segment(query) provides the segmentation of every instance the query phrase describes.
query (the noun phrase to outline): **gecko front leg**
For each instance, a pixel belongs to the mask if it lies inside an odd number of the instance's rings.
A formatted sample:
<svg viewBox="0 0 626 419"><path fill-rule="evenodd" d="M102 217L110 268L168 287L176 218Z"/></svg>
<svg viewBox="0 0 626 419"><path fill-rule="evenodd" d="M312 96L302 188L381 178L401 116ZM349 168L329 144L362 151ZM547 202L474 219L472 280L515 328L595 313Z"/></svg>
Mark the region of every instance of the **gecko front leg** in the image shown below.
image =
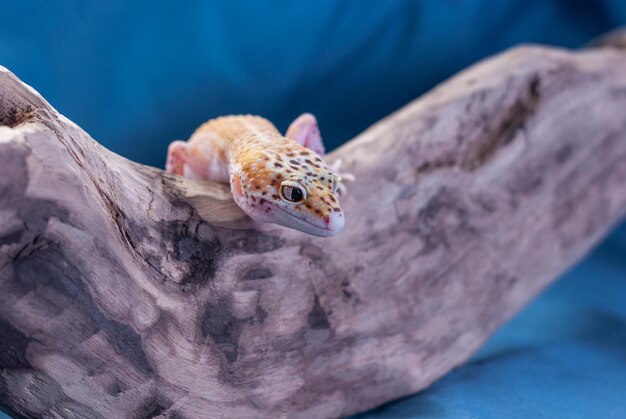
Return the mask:
<svg viewBox="0 0 626 419"><path fill-rule="evenodd" d="M304 113L294 120L290 125L285 136L310 149L322 157L325 155L325 149L316 118L311 113ZM340 172L340 168L342 164L341 159L337 159L333 163L329 163L328 167L341 178L342 182L351 182L355 180L354 175L344 172ZM341 183L338 190L340 195L345 195L347 191L345 184Z"/></svg>
<svg viewBox="0 0 626 419"><path fill-rule="evenodd" d="M173 141L169 146L166 161L166 172L171 174L184 175L184 169L185 163L187 159L187 143L183 141Z"/></svg>

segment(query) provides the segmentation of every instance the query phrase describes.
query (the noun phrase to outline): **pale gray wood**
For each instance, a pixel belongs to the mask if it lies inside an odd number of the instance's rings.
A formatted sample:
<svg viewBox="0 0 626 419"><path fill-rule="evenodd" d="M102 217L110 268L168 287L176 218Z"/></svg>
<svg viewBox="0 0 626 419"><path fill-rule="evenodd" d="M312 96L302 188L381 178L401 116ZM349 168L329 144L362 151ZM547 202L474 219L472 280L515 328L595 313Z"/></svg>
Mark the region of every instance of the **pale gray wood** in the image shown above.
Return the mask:
<svg viewBox="0 0 626 419"><path fill-rule="evenodd" d="M273 225L256 225L238 212L224 186L185 180L127 160L103 148L5 69L0 74L0 239L0 399L3 409L29 417L281 417L320 418L351 414L421 390L466 359L503 323L596 244L626 212L626 53L610 48L574 52L538 47L518 47L472 67L376 125L333 153L357 179L342 202L348 222L342 235L325 240ZM194 209L199 201L216 205L214 216L202 220Z"/></svg>
<svg viewBox="0 0 626 419"><path fill-rule="evenodd" d="M626 49L626 28L618 28L590 42L590 47L610 47L620 49Z"/></svg>

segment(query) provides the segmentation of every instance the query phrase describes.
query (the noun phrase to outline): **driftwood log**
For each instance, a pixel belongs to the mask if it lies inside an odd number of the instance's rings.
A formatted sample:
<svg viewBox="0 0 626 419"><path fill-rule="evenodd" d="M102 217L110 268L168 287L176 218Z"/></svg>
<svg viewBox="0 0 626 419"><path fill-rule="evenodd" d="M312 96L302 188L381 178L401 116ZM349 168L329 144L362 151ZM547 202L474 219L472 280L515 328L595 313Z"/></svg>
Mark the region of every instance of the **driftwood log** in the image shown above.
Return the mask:
<svg viewBox="0 0 626 419"><path fill-rule="evenodd" d="M257 225L241 215L224 186L187 180L127 160L103 148L7 70L0 71L0 328L0 407L11 414L29 417L108 418L296 417L313 418L344 416L419 391L468 358L503 323L596 244L626 213L626 51L605 46L576 52L538 47L518 47L470 68L374 126L329 156L341 159L357 179L342 202L347 218L346 230L336 238L321 239L272 225ZM201 217L195 209L198 200L214 204L214 214Z"/></svg>

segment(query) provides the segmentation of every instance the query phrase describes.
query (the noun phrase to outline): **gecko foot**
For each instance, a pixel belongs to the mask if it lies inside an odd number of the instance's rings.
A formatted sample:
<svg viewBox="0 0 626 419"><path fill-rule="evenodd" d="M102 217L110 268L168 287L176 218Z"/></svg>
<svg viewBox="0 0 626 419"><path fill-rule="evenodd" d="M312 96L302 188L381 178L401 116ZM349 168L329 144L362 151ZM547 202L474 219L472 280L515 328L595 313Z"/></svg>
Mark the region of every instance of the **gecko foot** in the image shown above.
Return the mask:
<svg viewBox="0 0 626 419"><path fill-rule="evenodd" d="M355 177L352 173L342 172L340 169L342 165L343 161L340 159L336 159L333 163L329 164L329 169L333 172L337 174L341 178L341 182L339 186L337 191L340 196L345 196L347 193L347 188L344 182L351 182L355 181Z"/></svg>

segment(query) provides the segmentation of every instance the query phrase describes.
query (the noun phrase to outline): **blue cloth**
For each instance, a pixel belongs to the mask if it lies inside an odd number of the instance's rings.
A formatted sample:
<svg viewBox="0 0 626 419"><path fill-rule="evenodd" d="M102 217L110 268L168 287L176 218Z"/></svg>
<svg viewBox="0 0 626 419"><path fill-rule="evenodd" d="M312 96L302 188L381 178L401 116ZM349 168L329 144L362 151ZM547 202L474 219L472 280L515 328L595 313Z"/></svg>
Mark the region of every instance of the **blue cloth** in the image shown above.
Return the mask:
<svg viewBox="0 0 626 419"><path fill-rule="evenodd" d="M546 0L438 1L278 1L260 0L238 1L185 1L165 2L112 0L92 2L57 2L46 0L4 2L0 16L0 62L34 87L58 109L105 146L133 160L163 167L167 144L174 139L186 139L200 123L211 117L232 113L254 113L268 117L282 130L303 110L317 114L324 137L332 149L469 64L520 42L537 42L576 47L615 26L626 24L626 4L623 0L569 1Z"/></svg>
<svg viewBox="0 0 626 419"><path fill-rule="evenodd" d="M168 142L185 138L207 118L230 113L256 113L270 118L282 131L301 111L316 113L326 142L332 149L469 64L523 41L577 47L612 28L626 24L626 2L619 0L568 0L428 1L400 0L389 2L339 1L192 1L160 2L143 1L59 2L33 0L3 3L0 18L0 62L38 90L58 109L107 147L131 159L162 167ZM624 322L626 253L623 229L503 329L471 363L451 373L422 394L375 411L371 416L417 417L525 417L626 416L626 406L617 396L626 391Z"/></svg>

